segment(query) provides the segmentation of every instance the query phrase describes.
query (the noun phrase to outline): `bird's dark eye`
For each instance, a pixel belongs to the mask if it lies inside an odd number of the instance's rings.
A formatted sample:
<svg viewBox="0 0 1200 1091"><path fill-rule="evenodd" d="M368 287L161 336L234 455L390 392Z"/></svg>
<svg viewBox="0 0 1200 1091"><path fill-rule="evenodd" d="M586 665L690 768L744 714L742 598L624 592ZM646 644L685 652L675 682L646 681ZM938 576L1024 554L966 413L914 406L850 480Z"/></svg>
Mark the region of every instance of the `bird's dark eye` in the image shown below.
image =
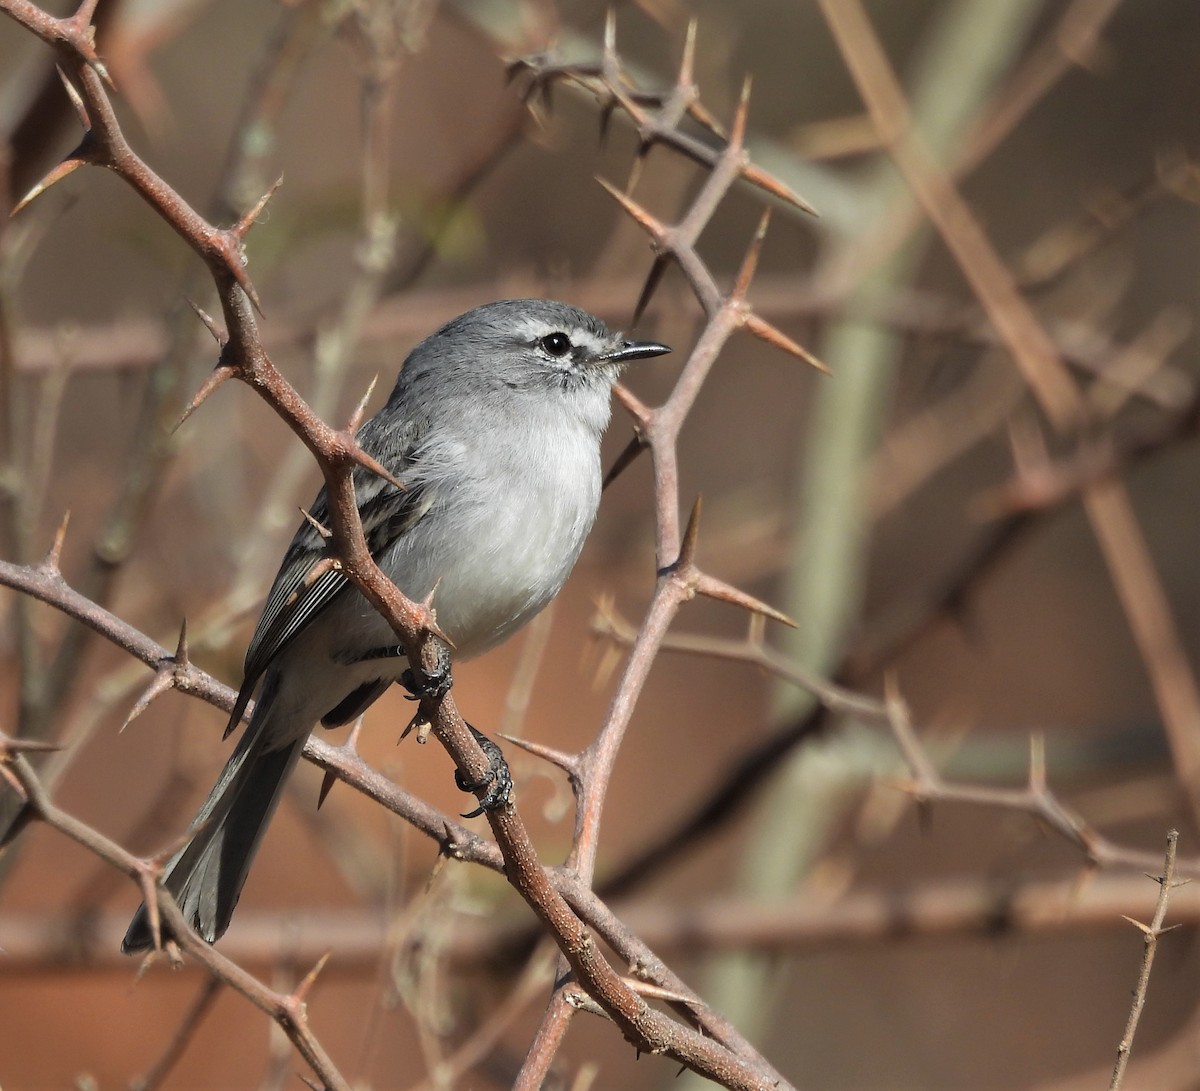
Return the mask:
<svg viewBox="0 0 1200 1091"><path fill-rule="evenodd" d="M539 343L542 349L552 356L561 357L567 354L572 349L572 344L567 335L561 332L555 332L542 337Z"/></svg>

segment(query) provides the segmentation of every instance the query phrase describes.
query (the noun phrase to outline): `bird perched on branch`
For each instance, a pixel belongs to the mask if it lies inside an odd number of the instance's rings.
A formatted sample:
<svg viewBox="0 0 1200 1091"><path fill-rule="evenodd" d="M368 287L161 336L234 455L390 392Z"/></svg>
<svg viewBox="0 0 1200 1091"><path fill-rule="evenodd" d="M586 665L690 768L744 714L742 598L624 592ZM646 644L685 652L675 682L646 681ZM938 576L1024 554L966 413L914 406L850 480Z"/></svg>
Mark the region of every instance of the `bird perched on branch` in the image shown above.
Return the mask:
<svg viewBox="0 0 1200 1091"><path fill-rule="evenodd" d="M358 466L353 474L357 503L368 545L378 565L410 599L420 601L434 592L437 625L453 644L455 658L479 655L511 635L555 597L575 564L596 515L601 489L599 442L610 418L611 388L626 363L671 351L657 342L628 340L592 315L564 303L525 299L486 304L456 317L417 346L405 360L387 404L358 430L359 445L405 487ZM326 495L322 489L287 551L246 654L245 677L226 734L238 725L255 689L260 690L248 726L193 823L193 835L166 865L162 881L200 936L212 943L226 931L257 848L311 729L350 723L406 673L408 665L391 627L337 566L327 564L327 545L319 529L328 516ZM128 954L154 946L146 905L133 918L121 947Z"/></svg>

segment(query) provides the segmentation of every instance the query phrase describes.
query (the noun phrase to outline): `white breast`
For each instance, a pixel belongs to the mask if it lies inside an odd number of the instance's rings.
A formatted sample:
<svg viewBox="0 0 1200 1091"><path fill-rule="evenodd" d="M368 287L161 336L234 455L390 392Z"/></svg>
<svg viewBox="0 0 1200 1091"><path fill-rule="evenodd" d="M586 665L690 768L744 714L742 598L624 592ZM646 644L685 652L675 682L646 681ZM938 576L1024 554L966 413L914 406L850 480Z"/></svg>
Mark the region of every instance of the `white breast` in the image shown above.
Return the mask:
<svg viewBox="0 0 1200 1091"><path fill-rule="evenodd" d="M510 428L492 436L484 459L474 437L440 436L425 457L447 472L433 483L439 499L424 520L382 562L399 587L412 598L420 599L436 586L434 606L439 624L454 642L456 659L480 654L509 636L545 606L559 591L576 562L595 517L600 495L599 440L594 428L563 414L560 405L557 412L524 419L526 440L519 440Z"/></svg>

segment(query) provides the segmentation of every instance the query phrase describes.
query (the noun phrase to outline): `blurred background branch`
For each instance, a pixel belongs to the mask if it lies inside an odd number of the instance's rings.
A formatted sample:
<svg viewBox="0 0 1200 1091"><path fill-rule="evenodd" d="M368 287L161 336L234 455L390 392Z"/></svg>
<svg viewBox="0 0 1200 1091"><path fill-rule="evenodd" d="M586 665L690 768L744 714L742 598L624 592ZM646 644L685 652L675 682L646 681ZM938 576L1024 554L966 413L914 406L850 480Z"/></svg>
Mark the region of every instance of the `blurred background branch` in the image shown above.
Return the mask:
<svg viewBox="0 0 1200 1091"><path fill-rule="evenodd" d="M1165 830L1180 828L1180 870L1195 866L1197 594L1191 492L1197 469L1195 42L1200 14L1187 0L757 4L647 0L620 4L607 62L604 7L528 0L240 5L208 0L98 4L97 55L118 86L122 128L188 200L229 224L286 176L247 250L269 354L325 420L338 421L435 324L486 298L563 296L628 328L644 280L698 200L710 215L660 279L637 326L680 348L698 343L743 266L762 211L762 186L739 184L713 208L703 192L750 74L749 161L818 208L817 219L776 202L745 305L830 367L822 378L740 333L695 366L683 354L632 379L605 453L611 466L684 378L687 419L611 485L579 572L539 631L461 672L455 694L481 723L516 723L536 752L585 754L615 697L634 693L586 860L603 904L561 887L637 975L660 956L800 1086L1006 1089L1102 1085L1125 1023L1140 944L1119 915L1149 921ZM316 474L275 418L227 386L174 434L170 430L215 353L183 299L209 305L176 243L113 178L79 171L0 227L0 535L5 560L34 565L71 509L61 565L70 582L171 649L186 615L191 661L233 683L252 611ZM452 825L473 869L446 863L439 820L461 806L442 755L393 745L409 710L385 698L349 747L314 738L310 754L386 804L340 788L316 814L318 772L303 770L223 950L288 995L323 951L335 951L310 998L314 1032L361 1086L512 1086L544 1012L553 963L500 879L494 843ZM0 1015L19 1050L0 1058L5 1086L103 1084L277 1086L294 1066L229 990L203 990L196 974L148 974L132 992L105 944L137 897L119 873L33 827L0 859ZM221 757L219 718L174 693L143 704L147 671L23 595L6 595L0 638L6 733L51 738L62 751L32 755L63 812L144 852L172 840ZM77 142L76 117L46 49L0 20L0 174L11 205ZM691 603L630 682L611 681L654 597L654 571L676 563L687 511L702 493L703 521L689 564L796 618L796 637L764 634L722 603ZM1183 936L1167 933L1154 971L1127 1086L1188 1086L1195 1082L1196 966ZM655 1086L675 1076L635 1056L600 1019L573 1019L539 1072L548 1086ZM510 747L524 817L547 864L570 853L573 799L560 769ZM1038 407L1013 329L1064 378ZM524 111L525 79L503 89L508 65L564 73ZM694 18L693 110L677 78ZM679 138L659 139L655 110L682 107ZM1194 928L1194 895L1176 891L1170 918ZM641 228L594 182L598 176L630 196ZM634 112L609 107L614 76Z"/></svg>

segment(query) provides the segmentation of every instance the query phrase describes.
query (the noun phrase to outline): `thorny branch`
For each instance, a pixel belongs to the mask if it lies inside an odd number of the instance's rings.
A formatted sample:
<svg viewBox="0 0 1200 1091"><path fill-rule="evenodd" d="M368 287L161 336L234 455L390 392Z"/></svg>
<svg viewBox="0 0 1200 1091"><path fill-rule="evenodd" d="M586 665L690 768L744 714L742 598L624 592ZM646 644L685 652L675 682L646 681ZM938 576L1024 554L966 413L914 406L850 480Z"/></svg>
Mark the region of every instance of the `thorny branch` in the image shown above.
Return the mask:
<svg viewBox="0 0 1200 1091"><path fill-rule="evenodd" d="M821 8L882 141L995 326L1033 396L1057 433L1073 437L1086 426L1095 407L1089 406L1032 307L1019 292L1014 279L949 175L931 160L914 128L903 90L859 0L820 0ZM1083 488L1082 499L1155 692L1178 775L1195 817L1200 815L1200 745L1192 728L1200 719L1200 688L1184 653L1172 613L1122 481L1105 478Z"/></svg>
<svg viewBox="0 0 1200 1091"><path fill-rule="evenodd" d="M40 747L0 734L0 773L25 801L25 814L42 822L72 839L92 853L139 882L147 902L170 929L178 945L217 978L232 987L281 1026L297 1050L330 1091L349 1091L349 1087L311 1030L307 1022L306 999L312 981L307 979L293 992L285 996L270 989L206 943L190 929L170 894L157 883L162 861L139 859L77 818L62 810L49 798L24 752Z"/></svg>
<svg viewBox="0 0 1200 1091"><path fill-rule="evenodd" d="M1133 1001L1124 1033L1118 1047L1118 1053L1108 1091L1118 1091L1123 1081L1140 1017L1145 1004L1150 975L1160 938L1170 928L1163 926L1172 891L1183 883L1176 880L1176 853L1179 837L1178 830L1171 829L1168 834L1165 859L1161 875L1154 877L1160 888L1153 918L1149 924L1126 918L1142 932L1144 941L1143 957Z"/></svg>
<svg viewBox="0 0 1200 1091"><path fill-rule="evenodd" d="M884 726L892 733L911 778L899 784L922 807L937 803L963 803L1018 811L1034 817L1080 850L1088 867L1123 867L1141 869L1154 866L1159 858L1153 853L1117 843L1106 837L1053 791L1046 777L1043 739L1036 735L1031 738L1028 783L1020 787L950 781L937 768L913 726L907 706L892 683L885 699L877 699L809 674L767 644L756 626L745 639L735 640L679 634L667 635L659 646L662 651L750 664L808 692L827 710ZM627 647L636 639L632 627L606 606L597 616L592 626L597 635ZM1200 858L1178 860L1176 867L1183 874L1200 877Z"/></svg>
<svg viewBox="0 0 1200 1091"><path fill-rule="evenodd" d="M61 539L45 563L33 569L0 562L0 582L46 603L77 620L156 671L149 688L160 692L170 688L199 698L227 712L232 708L237 694L192 663L178 648L174 654L108 611L73 591L56 568ZM304 756L437 841L447 857L504 872L507 862L497 846L444 813L404 791L372 767L356 752L353 739L337 747L313 736L307 740ZM736 1038L736 1031L703 1004L673 972L606 907L571 868L544 868L543 881L561 895L590 927L647 982L671 991L675 995L688 997L693 1017L705 1033L721 1040ZM19 749L22 741L13 739L13 745Z"/></svg>
<svg viewBox="0 0 1200 1091"><path fill-rule="evenodd" d="M274 186L230 229L210 225L133 151L120 128L105 86L107 75L93 48L91 24L95 0L86 0L72 17L56 20L23 0L4 0L1 9L59 50L66 85L85 131L79 146L19 202L18 210L83 164L107 167L129 184L202 259L214 281L224 322L218 366L188 407L191 413L220 385L234 377L252 386L308 447L321 468L329 500L331 556L393 626L413 665L431 666L434 649L428 637L439 634L429 604L410 603L377 569L365 542L350 475L357 464L388 477L356 444L352 428L335 429L323 423L277 370L262 345L257 322L258 299L242 254L244 239L274 192ZM741 148L747 114L745 97L724 150L708 161L711 177L675 236L659 240L689 274L712 319L672 400L661 412L644 412L641 421L654 457L658 486L660 581L642 650L634 653L605 729L580 761L574 781L581 801L574 862L583 883L591 881L600 809L618 744L658 641L679 605L700 593L779 618L779 613L699 570L693 562L699 509L680 538L674 440L690 402L726 338L741 326L804 357L806 353L753 314L745 299L765 227L765 219L733 291L721 298L694 250L694 239L732 183L741 176L787 198L785 187L768 185ZM488 814L510 881L553 933L577 980L639 1050L666 1054L732 1088L782 1086L785 1082L730 1028L723 1028L725 1044L695 1032L649 1007L601 955L582 921L546 876L516 810L510 806ZM467 730L451 696L421 701L420 712L471 782L483 783L486 760ZM31 814L63 829L65 817L52 806L21 755L10 759ZM341 1080L313 1041L297 1032L296 1045L330 1087ZM146 697L180 686L179 673L189 669L183 641L168 674L160 672ZM147 890L153 925L156 912L177 932L182 918L169 898ZM302 1002L272 1008L275 1020L303 1031ZM678 86L692 98L690 37ZM605 53L608 66L615 65L614 25L610 20ZM179 942L189 951L205 945L188 932ZM53 555L40 574L54 581L58 566ZM690 1002L675 1002L695 1021ZM225 967L230 982L242 971ZM206 949L207 966L219 957ZM621 107L640 111L625 97ZM547 1064L554 1050L538 1054ZM656 131L645 142L664 138Z"/></svg>
<svg viewBox="0 0 1200 1091"><path fill-rule="evenodd" d="M555 935L574 979L563 974L517 1085L535 1087L548 1072L575 1009L605 1013L640 1050L663 1052L731 1087L787 1086L763 1059L700 1000L592 892L601 814L617 752L651 665L659 651L675 650L747 660L787 677L789 669L760 642L702 646L668 632L680 607L699 593L786 622L782 615L696 566L700 506L684 521L676 446L682 424L722 347L741 328L819 367L810 354L771 325L747 299L768 221L764 218L733 284L725 290L696 250L700 234L732 187L741 183L805 209L802 199L750 162L743 146L748 110L748 84L728 132L701 104L693 76L695 29L690 27L677 79L666 92L636 86L622 70L611 17L598 64L569 64L546 54L514 63L512 72L529 77L529 96L549 105L552 86L570 82L597 96L605 125L616 110L630 118L640 144L634 171L624 189L601 183L650 239L655 256L635 311L647 309L668 262L677 264L700 304L706 322L677 384L661 407L619 392L639 434L620 465L647 449L653 463L659 581L637 633L610 620L609 636L631 649L608 713L592 745L573 756L523 744L567 772L578 803L573 849L564 868L542 866L514 809L490 816L496 841L490 842L403 792L358 757L352 741L338 748L310 738L305 755L438 840L445 855L504 871ZM322 469L331 502L331 553L394 627L416 665L436 624L428 605L407 602L376 569L363 539L348 475L357 463L383 474L356 446L352 430L327 427L274 368L258 327L256 296L241 245L273 190L231 228L217 228L200 216L128 146L110 105L107 72L95 49L91 25L96 0L85 0L74 16L56 20L25 0L0 0L2 10L56 48L85 135L78 148L27 195L22 206L83 164L106 166L133 187L199 256L217 286L223 322L209 324L221 341L219 363L188 412L231 377L252 385L302 440ZM975 288L992 326L982 327L973 308L928 316L900 301L895 314L876 316L900 329L952 331L968 339L1009 345L1052 422L1069 430L1096 406L1079 394L1063 362L1094 367L1108 352L1077 352L1024 309L1017 290L948 180L931 170L907 141L902 104L852 5L844 6L839 21L825 4L888 148L924 195L928 209ZM316 971L293 994L274 993L188 934L170 897L152 889L157 861L133 858L59 809L21 752L30 744L6 738L0 740L0 772L29 801L26 814L61 830L142 884L184 948L213 973L273 1016L327 1086L345 1086L307 1027L303 1003ZM1110 842L1049 790L1039 747L1034 746L1028 786L1014 789L948 783L929 760L894 692L881 702L793 672L791 680L811 688L828 708L844 708L890 726L911 769L909 789L920 802L951 800L1011 808L1035 815L1081 848L1089 862L1145 865L1146 855ZM233 694L191 664L184 635L173 655L68 587L57 570L62 536L42 566L0 565L0 581L53 604L141 658L156 674L131 715L171 687L229 707ZM1012 526L1023 525L1030 506L1043 510L1107 481L1138 457L1196 429L1196 401L1142 444L1084 450L1058 467L1057 490L1028 499L1018 478L1008 499ZM657 217L632 197L643 156L652 145L668 148L704 169L705 183L674 223ZM477 780L484 763L450 698L420 708L465 774ZM1158 589L1139 550L1135 528L1110 501L1099 519L1123 525L1124 537L1112 546L1115 570L1124 571L1129 600ZM1159 683L1160 696L1179 722L1185 671ZM589 927L634 969L639 982L629 982L597 951ZM1129 390L1178 410L1182 398L1136 378ZM1134 623L1162 647L1164 605ZM647 993L669 1004L703 1036L647 1007ZM837 310L838 298L809 300L812 314ZM1172 841L1162 887L1161 911L1175 864ZM380 182L375 179L371 206L379 212ZM1181 774L1191 766L1180 743Z"/></svg>

